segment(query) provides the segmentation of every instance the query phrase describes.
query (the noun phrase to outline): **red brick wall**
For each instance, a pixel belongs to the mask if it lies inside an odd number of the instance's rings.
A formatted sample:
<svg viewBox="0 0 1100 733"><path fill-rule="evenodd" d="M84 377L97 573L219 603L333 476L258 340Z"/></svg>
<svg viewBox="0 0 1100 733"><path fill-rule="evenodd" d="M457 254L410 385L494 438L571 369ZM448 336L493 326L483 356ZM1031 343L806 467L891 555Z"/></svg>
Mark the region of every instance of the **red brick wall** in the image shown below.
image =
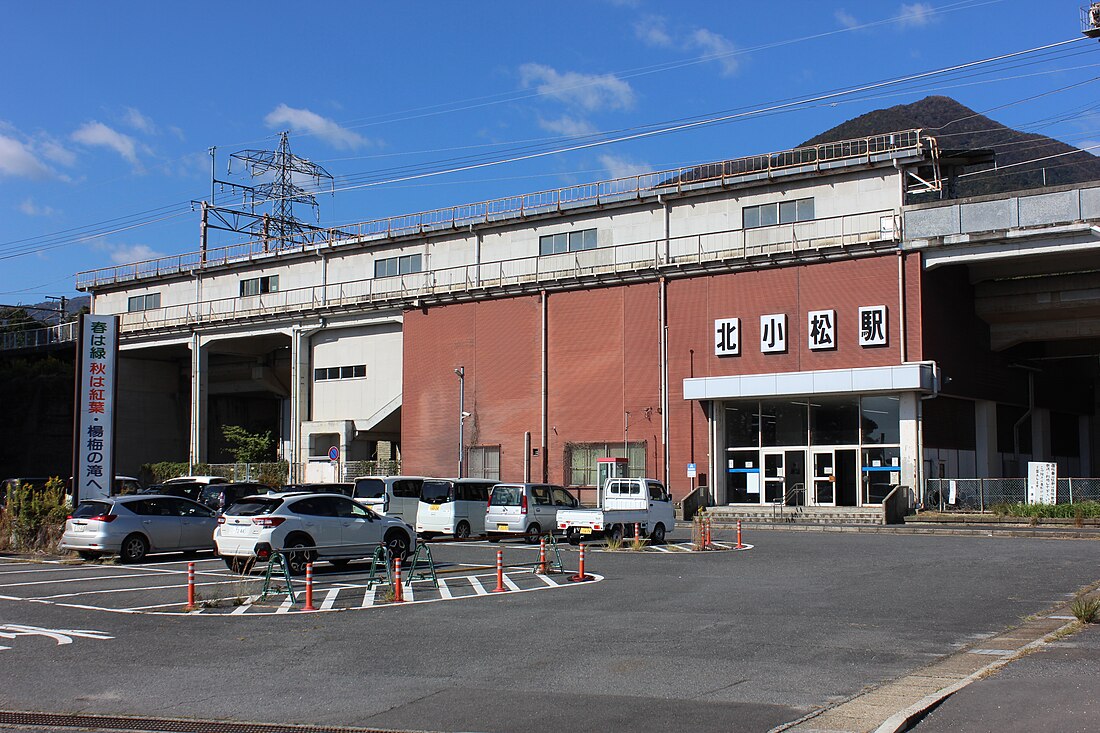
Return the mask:
<svg viewBox="0 0 1100 733"><path fill-rule="evenodd" d="M687 494L686 464L693 459L706 473L708 436L706 416L698 403L683 401L683 380L690 376L784 372L898 364L900 360L900 320L897 255L669 281L667 287L669 354L670 486L677 497ZM476 416L467 423L467 444L501 444L503 480L522 479L524 431L531 431L533 447L538 447L540 432L540 350L541 304L538 296L527 297L451 305L406 313L404 328L404 374L402 420L403 471L451 476L457 469L458 380L451 370L462 363L466 368L466 407ZM565 443L623 441L624 412L630 412L629 441L647 441L647 474L664 480L661 438L659 287L658 283L549 294L548 299L548 443L545 455L532 458L532 478L539 481L544 457L549 481L562 482ZM889 347L865 349L858 346L858 306L888 305ZM812 353L806 345L806 312L823 309L837 310L838 349ZM920 295L920 264L912 254L906 264L910 361L919 357L921 308L912 301ZM758 346L760 314L788 314L788 354L763 355ZM713 320L732 317L742 318L742 356L714 357Z"/></svg>

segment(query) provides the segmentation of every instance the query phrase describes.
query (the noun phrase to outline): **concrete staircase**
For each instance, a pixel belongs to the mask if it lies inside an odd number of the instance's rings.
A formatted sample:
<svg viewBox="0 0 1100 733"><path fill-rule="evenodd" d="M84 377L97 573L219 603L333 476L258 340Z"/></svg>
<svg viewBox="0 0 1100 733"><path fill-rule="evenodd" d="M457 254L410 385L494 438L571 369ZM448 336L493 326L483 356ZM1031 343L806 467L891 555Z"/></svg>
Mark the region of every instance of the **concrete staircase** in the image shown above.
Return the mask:
<svg viewBox="0 0 1100 733"><path fill-rule="evenodd" d="M788 524L851 525L886 525L885 516L882 506L868 507L821 507L789 506L781 508L768 505L755 506L747 505L710 506L705 510L715 526L733 525L739 520L745 523L762 524Z"/></svg>

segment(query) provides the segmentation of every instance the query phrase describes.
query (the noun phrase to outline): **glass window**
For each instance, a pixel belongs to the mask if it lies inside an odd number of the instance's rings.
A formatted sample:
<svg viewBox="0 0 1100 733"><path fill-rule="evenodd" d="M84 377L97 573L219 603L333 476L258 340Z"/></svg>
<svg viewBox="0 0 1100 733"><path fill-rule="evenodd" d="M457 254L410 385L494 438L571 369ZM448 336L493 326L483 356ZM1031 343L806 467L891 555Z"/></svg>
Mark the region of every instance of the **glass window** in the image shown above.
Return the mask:
<svg viewBox="0 0 1100 733"><path fill-rule="evenodd" d="M540 255L558 254L573 251L579 251L597 248L597 229L586 229L563 233L540 236L539 241L539 249Z"/></svg>
<svg viewBox="0 0 1100 733"><path fill-rule="evenodd" d="M356 480L353 494L355 498L382 498L385 494L385 484L383 480L374 478L365 478Z"/></svg>
<svg viewBox="0 0 1100 733"><path fill-rule="evenodd" d="M793 223L797 220L796 201L785 201L779 203L779 220L781 224Z"/></svg>
<svg viewBox="0 0 1100 733"><path fill-rule="evenodd" d="M808 431L807 426L807 403L798 401L782 400L762 402L760 408L761 444L766 447L783 446L807 446Z"/></svg>
<svg viewBox="0 0 1100 733"><path fill-rule="evenodd" d="M900 483L900 448L865 448L862 453L861 476L862 480L863 504L881 504L892 486Z"/></svg>
<svg viewBox="0 0 1100 733"><path fill-rule="evenodd" d="M626 476L639 478L645 476L647 461L645 441L630 442L625 449L623 443L567 443L565 449L565 464L568 468L568 484L574 486L595 486L597 479L597 459L607 457L627 457Z"/></svg>
<svg viewBox="0 0 1100 733"><path fill-rule="evenodd" d="M453 496L454 486L451 481L437 480L428 480L423 482L420 499L425 503L434 504L440 504L445 503L451 500Z"/></svg>
<svg viewBox="0 0 1100 733"><path fill-rule="evenodd" d="M758 403L754 402L740 402L726 403L725 407L726 427L726 448L747 447L759 447L759 430Z"/></svg>
<svg viewBox="0 0 1100 733"><path fill-rule="evenodd" d="M806 198L795 201L797 210L796 221L812 221L815 217L814 198Z"/></svg>
<svg viewBox="0 0 1100 733"><path fill-rule="evenodd" d="M242 297L258 295L278 291L278 275L272 275L263 277L247 279L240 281L240 296Z"/></svg>
<svg viewBox="0 0 1100 733"><path fill-rule="evenodd" d="M862 440L863 444L900 444L900 398L896 396L883 395L881 396L866 396L861 399L862 417L861 422Z"/></svg>
<svg viewBox="0 0 1100 733"><path fill-rule="evenodd" d="M859 436L859 411L857 399L853 398L814 398L810 406L810 439L812 445L834 445L857 444Z"/></svg>
<svg viewBox="0 0 1100 733"><path fill-rule="evenodd" d="M574 496L564 489L556 487L553 489L554 503L556 506L575 507L579 504Z"/></svg>
<svg viewBox="0 0 1100 733"><path fill-rule="evenodd" d="M760 207L760 227L777 225L778 221L778 208L777 204L769 204Z"/></svg>
<svg viewBox="0 0 1100 733"><path fill-rule="evenodd" d="M107 514L111 511L111 506L108 502L94 501L83 501L72 514L73 518L86 518Z"/></svg>
<svg viewBox="0 0 1100 733"><path fill-rule="evenodd" d="M366 365L356 365L352 367L353 371L352 377L361 378L366 376Z"/></svg>
<svg viewBox="0 0 1100 733"><path fill-rule="evenodd" d="M760 226L760 207L756 206L751 207L747 207L743 209L743 227L747 229L750 228L756 228Z"/></svg>
<svg viewBox="0 0 1100 733"><path fill-rule="evenodd" d="M422 484L421 480L408 479L410 480L401 480L393 482L393 494L395 497L408 498L419 497Z"/></svg>
<svg viewBox="0 0 1100 733"><path fill-rule="evenodd" d="M422 257L420 253L413 255L407 255L400 257L399 264L399 274L408 274L422 272Z"/></svg>
<svg viewBox="0 0 1100 733"><path fill-rule="evenodd" d="M473 478L484 478L499 481L500 477L500 445L494 446L472 446L467 449L467 476Z"/></svg>
<svg viewBox="0 0 1100 733"><path fill-rule="evenodd" d="M327 379L327 368L315 368L315 381L321 381Z"/></svg>
<svg viewBox="0 0 1100 733"><path fill-rule="evenodd" d="M521 506L523 487L498 485L492 489L490 496L490 506Z"/></svg>
<svg viewBox="0 0 1100 733"><path fill-rule="evenodd" d="M531 494L536 505L545 506L551 506L552 502L551 493L549 487L532 487Z"/></svg>
<svg viewBox="0 0 1100 733"><path fill-rule="evenodd" d="M570 232L568 236L568 247L569 251L580 251L596 248L596 229L586 230Z"/></svg>
<svg viewBox="0 0 1100 733"><path fill-rule="evenodd" d="M160 292L142 295L129 297L127 305L128 312L134 312L158 308L160 307Z"/></svg>

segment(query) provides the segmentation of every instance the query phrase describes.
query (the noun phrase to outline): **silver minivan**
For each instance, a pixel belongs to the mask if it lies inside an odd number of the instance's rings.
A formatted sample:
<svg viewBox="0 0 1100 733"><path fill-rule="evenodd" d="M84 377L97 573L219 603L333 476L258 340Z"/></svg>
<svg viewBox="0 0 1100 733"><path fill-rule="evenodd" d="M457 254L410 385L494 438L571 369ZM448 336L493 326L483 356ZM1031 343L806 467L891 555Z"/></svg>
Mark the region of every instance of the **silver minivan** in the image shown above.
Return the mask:
<svg viewBox="0 0 1100 733"><path fill-rule="evenodd" d="M524 483L501 483L494 486L491 492L485 518L486 533L490 542L498 542L505 536L523 536L529 544L535 543L541 535L555 530L558 508L576 508L579 504L578 500L564 488L555 485Z"/></svg>
<svg viewBox="0 0 1100 733"><path fill-rule="evenodd" d="M354 487L352 497L381 515L398 517L408 525L415 526L420 495L424 477L412 476L365 476L354 479Z"/></svg>

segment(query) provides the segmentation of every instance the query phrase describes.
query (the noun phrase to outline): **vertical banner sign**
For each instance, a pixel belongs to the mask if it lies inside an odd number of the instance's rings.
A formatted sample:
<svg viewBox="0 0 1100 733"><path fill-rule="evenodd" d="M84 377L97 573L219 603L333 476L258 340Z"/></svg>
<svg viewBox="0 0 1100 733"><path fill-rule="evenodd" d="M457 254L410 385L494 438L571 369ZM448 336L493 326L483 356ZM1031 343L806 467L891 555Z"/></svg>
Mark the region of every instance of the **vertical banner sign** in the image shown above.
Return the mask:
<svg viewBox="0 0 1100 733"><path fill-rule="evenodd" d="M1027 498L1029 504L1057 504L1057 464L1048 462L1028 462Z"/></svg>
<svg viewBox="0 0 1100 733"><path fill-rule="evenodd" d="M106 497L110 495L114 473L114 423L117 370L118 332L118 317L113 315L82 314L80 322L78 348L78 371L74 444L74 501Z"/></svg>

